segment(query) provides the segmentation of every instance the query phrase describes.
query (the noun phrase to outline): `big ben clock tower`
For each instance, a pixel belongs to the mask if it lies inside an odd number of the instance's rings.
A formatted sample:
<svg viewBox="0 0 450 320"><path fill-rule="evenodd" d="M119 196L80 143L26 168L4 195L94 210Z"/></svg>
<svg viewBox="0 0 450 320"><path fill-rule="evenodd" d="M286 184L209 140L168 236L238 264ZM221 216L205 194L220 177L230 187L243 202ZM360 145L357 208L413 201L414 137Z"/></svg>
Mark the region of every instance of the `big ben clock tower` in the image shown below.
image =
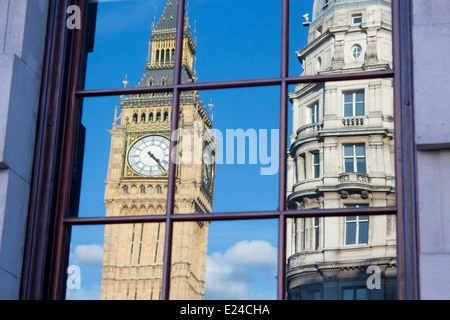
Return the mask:
<svg viewBox="0 0 450 320"><path fill-rule="evenodd" d="M171 157L177 159L175 209L175 214L210 213L213 202L215 142L210 133L212 122L196 91L180 93L180 135L178 143L179 148L176 156L171 155L170 140L172 93L143 94L121 97L120 112L116 109L111 132L111 147L105 193L106 216L165 215L169 162ZM165 228L163 223L134 223L134 224L105 225L104 250L101 289L101 299L108 300L121 299L157 300L161 298L161 285ZM208 229L208 223L181 222L174 224L172 254L170 299L204 299L204 292ZM139 86L165 85L173 83L177 8L177 0L169 0L159 21L152 29L146 71ZM183 43L182 83L196 82L194 66L195 44L186 18Z"/></svg>

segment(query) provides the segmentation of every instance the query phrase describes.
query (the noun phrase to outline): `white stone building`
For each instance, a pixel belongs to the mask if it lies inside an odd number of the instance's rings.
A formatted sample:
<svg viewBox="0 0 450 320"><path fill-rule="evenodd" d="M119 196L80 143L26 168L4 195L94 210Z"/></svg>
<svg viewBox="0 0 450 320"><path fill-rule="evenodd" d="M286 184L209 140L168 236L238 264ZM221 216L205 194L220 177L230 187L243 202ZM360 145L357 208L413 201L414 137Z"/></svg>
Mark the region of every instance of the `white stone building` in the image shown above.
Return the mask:
<svg viewBox="0 0 450 320"><path fill-rule="evenodd" d="M339 82L314 83L297 86L289 97L292 103L293 121L288 172L288 206L292 209L317 209L395 206L394 124L393 105L393 81L388 78ZM383 215L377 216L362 215L350 217L323 217L290 219L288 223L288 272L288 296L292 299L390 299L395 298L396 276L396 246L395 217ZM382 0L352 1L345 0L331 1L315 0L307 46L296 53L303 66L303 75L342 73L387 70L392 69L392 39L391 2ZM380 267L382 288L375 290L366 289L367 268L373 265Z"/></svg>

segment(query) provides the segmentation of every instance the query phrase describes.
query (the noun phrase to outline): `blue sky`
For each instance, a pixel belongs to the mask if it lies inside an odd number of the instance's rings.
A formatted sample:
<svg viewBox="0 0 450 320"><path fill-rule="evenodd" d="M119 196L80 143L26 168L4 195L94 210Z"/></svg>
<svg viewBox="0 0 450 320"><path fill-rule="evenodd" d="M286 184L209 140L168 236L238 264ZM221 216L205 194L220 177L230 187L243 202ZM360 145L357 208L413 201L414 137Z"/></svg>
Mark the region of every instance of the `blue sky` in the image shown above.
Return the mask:
<svg viewBox="0 0 450 320"><path fill-rule="evenodd" d="M188 16L192 31L196 26L197 46L197 60L196 69L199 82L271 77L278 76L280 67L280 23L281 0L190 0ZM208 242L209 284L207 279L206 298L276 299L276 255L278 222L273 220L254 221L215 222L210 225ZM94 51L88 57L86 89L119 88L123 86L122 81L127 74L129 86L136 86L143 75L152 23L156 5L157 19L161 16L166 0L123 1L104 1L99 4ZM105 216L103 199L110 144L110 135L106 130L111 128L114 109L120 102L120 97L85 98L82 122L87 130L79 217ZM279 125L278 110L280 92L278 87L217 90L198 92L205 103L213 102L214 128L224 132L228 129L259 130L277 130ZM225 164L217 166L213 212L276 210L278 202L278 175L261 176L261 168L267 167L259 162L255 164ZM71 264L80 264L83 276L82 290L71 290L72 297L98 298L101 272L101 257L88 259L88 248L95 250L103 245L103 228L96 226L74 227L71 244ZM299 50L306 44L307 29L302 26L302 15L312 10L312 0L291 0L290 57L290 75L296 76L301 73L300 65L296 59L294 51ZM261 253L260 258L238 266L235 260L243 249ZM213 266L219 264L230 266L230 274L224 274ZM219 284L223 282L236 283L236 291L232 292Z"/></svg>

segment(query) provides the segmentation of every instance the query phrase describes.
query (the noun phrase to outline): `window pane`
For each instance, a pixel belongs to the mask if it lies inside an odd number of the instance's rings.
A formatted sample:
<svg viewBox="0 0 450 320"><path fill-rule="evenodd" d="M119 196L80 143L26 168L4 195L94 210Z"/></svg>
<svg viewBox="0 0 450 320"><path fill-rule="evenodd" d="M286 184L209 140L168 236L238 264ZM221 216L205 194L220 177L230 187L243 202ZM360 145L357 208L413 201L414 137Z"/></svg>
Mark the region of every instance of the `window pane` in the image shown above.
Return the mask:
<svg viewBox="0 0 450 320"><path fill-rule="evenodd" d="M293 218L287 219L286 228L286 251L287 263L286 276L287 300L311 300L311 292L317 291L321 293L321 299L328 300L354 299L387 300L396 299L397 277L396 260L396 217L391 215L370 216L371 230L369 235L367 225L369 216L358 216L359 226L359 244L355 242L356 236L357 217L321 217L319 231L321 240L318 250L314 245L314 236L317 231L315 227L315 218ZM366 238L362 238L362 233L365 233ZM365 240L365 244L361 244L361 240ZM372 276L377 272L377 277Z"/></svg>
<svg viewBox="0 0 450 320"><path fill-rule="evenodd" d="M364 103L356 103L355 108L355 116L361 116L365 115L364 107Z"/></svg>
<svg viewBox="0 0 450 320"><path fill-rule="evenodd" d="M352 159L345 159L345 172L354 172L354 160Z"/></svg>
<svg viewBox="0 0 450 320"><path fill-rule="evenodd" d="M358 158L356 159L357 167L357 172L362 173L366 173L366 167L365 158Z"/></svg>
<svg viewBox="0 0 450 320"><path fill-rule="evenodd" d="M281 1L265 1L256 5L253 0L243 0L241 1L190 1L188 5L188 22L190 26L196 51L195 71L199 82L249 79L253 79L279 76L281 28Z"/></svg>
<svg viewBox="0 0 450 320"><path fill-rule="evenodd" d="M325 1L301 0L290 0L290 75L295 76L302 74L310 75L321 74L328 74L338 72L361 72L379 70L385 70L384 66L392 67L392 35L391 28L384 28L383 25L392 26L391 1L379 1L375 3L368 1L329 1L325 6ZM353 57L352 48L358 46L362 49L357 60ZM376 30L375 37L383 42L369 41L372 30ZM355 30L355 24L358 24L359 29ZM370 65L375 68L365 68ZM348 32L349 28L353 32Z"/></svg>
<svg viewBox="0 0 450 320"><path fill-rule="evenodd" d="M346 245L351 245L356 244L356 230L357 226L356 222L349 222L347 223L346 224L346 231L345 229L346 235Z"/></svg>
<svg viewBox="0 0 450 320"><path fill-rule="evenodd" d="M287 142L287 206L290 210L328 208L343 208L348 199L360 199L359 203L364 203L370 206L395 206L394 124L393 119L392 81L388 79L365 80L301 84L289 86L290 111L288 115L288 133L290 138ZM350 92L363 92L361 88L375 95L386 97L382 104L369 100L365 115L357 117L344 117L343 94ZM324 117L315 125L310 123L310 106L317 102ZM320 181L317 177L311 155L320 149Z"/></svg>
<svg viewBox="0 0 450 320"><path fill-rule="evenodd" d="M354 156L354 146L352 145L345 145L344 148L344 156L346 157L350 157Z"/></svg>
<svg viewBox="0 0 450 320"><path fill-rule="evenodd" d="M321 292L319 291L315 291L311 293L311 300L321 300Z"/></svg>
<svg viewBox="0 0 450 320"><path fill-rule="evenodd" d="M246 221L214 222L178 222L174 223L170 293L170 300L177 300L184 299L195 300L275 300L277 284L276 280L277 270L277 238L278 224L276 220L259 220Z"/></svg>
<svg viewBox="0 0 450 320"><path fill-rule="evenodd" d="M346 103L344 107L344 115L345 117L349 117L353 116L353 103Z"/></svg>
<svg viewBox="0 0 450 320"><path fill-rule="evenodd" d="M344 94L344 102L347 104L353 104L354 98L354 94L352 93L348 93Z"/></svg>
<svg viewBox="0 0 450 320"><path fill-rule="evenodd" d="M87 98L83 101L76 143L71 194L70 216L85 217L118 216L165 214L167 202L167 185L170 148L170 131L171 95L163 93L156 95L150 95L92 98Z"/></svg>
<svg viewBox="0 0 450 320"><path fill-rule="evenodd" d="M137 223L135 224L125 224L117 225L72 227L71 232L70 252L68 264L66 298L68 300L161 300L162 267L164 247L165 223Z"/></svg>
<svg viewBox="0 0 450 320"><path fill-rule="evenodd" d="M355 300L366 300L367 298L366 288L356 288L355 291Z"/></svg>
<svg viewBox="0 0 450 320"><path fill-rule="evenodd" d="M86 67L85 82L80 84L81 88L90 89L119 88L126 86L157 86L173 84L173 68L175 52L175 39L177 15L176 1L158 0L149 1L145 0L135 1L90 1L89 6L91 10L86 28L85 50L86 54L85 69ZM192 37L192 31L185 34L187 40ZM186 70L191 70L191 66L185 65Z"/></svg>
<svg viewBox="0 0 450 320"><path fill-rule="evenodd" d="M341 300L354 300L354 296L353 289L343 289L343 299Z"/></svg>
<svg viewBox="0 0 450 320"><path fill-rule="evenodd" d="M364 91L358 91L360 92L356 92L355 95L356 99L355 100L356 103L364 102Z"/></svg>
<svg viewBox="0 0 450 320"><path fill-rule="evenodd" d="M181 136L180 141L179 178L178 182L179 190L175 203L177 213L192 213L265 211L276 210L278 206L279 139L279 87L256 88L198 91L199 100L197 104L184 104L181 111L179 132Z"/></svg>
<svg viewBox="0 0 450 320"><path fill-rule="evenodd" d="M365 156L365 146L363 145L355 145L355 155L358 156Z"/></svg>
<svg viewBox="0 0 450 320"><path fill-rule="evenodd" d="M359 244L367 244L368 242L369 225L369 221L359 222L359 231L358 240Z"/></svg>

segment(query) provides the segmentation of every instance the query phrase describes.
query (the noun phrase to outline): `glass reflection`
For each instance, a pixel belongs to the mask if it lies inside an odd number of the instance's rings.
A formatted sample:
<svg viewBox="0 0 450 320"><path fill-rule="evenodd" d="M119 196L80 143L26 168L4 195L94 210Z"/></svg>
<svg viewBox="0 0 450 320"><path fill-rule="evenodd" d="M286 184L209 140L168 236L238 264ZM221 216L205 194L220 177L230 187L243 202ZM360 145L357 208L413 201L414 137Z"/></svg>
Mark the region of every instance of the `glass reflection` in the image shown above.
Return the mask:
<svg viewBox="0 0 450 320"><path fill-rule="evenodd" d="M289 99L292 105L292 112L289 127L292 133L288 147L287 206L290 209L344 208L349 200L369 206L395 206L394 126L393 95L393 79L367 79L363 80L301 84L291 88ZM308 28L308 36L305 42L306 46L295 52L300 65L295 63L303 76L392 70L392 34L391 1L352 1L342 0L330 1L317 0L313 2L291 1L292 15L298 19L297 11L302 10L309 14L302 17L304 26ZM297 50L300 43L294 39Z"/></svg>
<svg viewBox="0 0 450 320"><path fill-rule="evenodd" d="M396 217L392 215L381 215L377 216L318 217L287 219L287 298L291 300L391 300L396 299L397 278L396 251Z"/></svg>
<svg viewBox="0 0 450 320"><path fill-rule="evenodd" d="M239 1L187 1L188 22L191 26L194 34L194 41L196 45L196 66L199 82L233 80L252 79L279 76L280 54L281 1L262 0L257 2L250 0L241 0Z"/></svg>
<svg viewBox="0 0 450 320"><path fill-rule="evenodd" d="M344 208L350 199L371 207L395 206L394 122L393 113L393 92L391 79L364 80L310 84L296 86L290 97L292 105L291 126L292 133L288 151L287 202L288 208L292 210L305 209ZM364 97L365 114L357 116L345 116L345 97L349 91L356 92Z"/></svg>
<svg viewBox="0 0 450 320"><path fill-rule="evenodd" d="M66 300L159 300L161 296L162 272L165 227L164 223L138 223L134 224L123 224L117 225L72 227L71 232L70 252L67 271L66 294Z"/></svg>
<svg viewBox="0 0 450 320"><path fill-rule="evenodd" d="M276 210L278 202L277 196L278 188L279 154L279 122L279 87L256 87L241 89L228 89L201 91L197 93L205 101L210 101L207 106L200 102L195 104L187 103L181 106L179 129L179 167L177 184L178 190L175 203L178 213L200 213L262 211Z"/></svg>
<svg viewBox="0 0 450 320"><path fill-rule="evenodd" d="M256 221L210 222L178 222L174 224L170 293L170 300L190 299L195 300L243 300L252 299L271 300L276 299L277 249L277 222L273 220L254 220Z"/></svg>
<svg viewBox="0 0 450 320"><path fill-rule="evenodd" d="M134 223L136 224L106 225L105 230L103 257L101 291L101 300L161 300L161 285L162 281L165 229L165 223Z"/></svg>
<svg viewBox="0 0 450 320"><path fill-rule="evenodd" d="M145 96L133 97L125 96L120 97L85 98L81 109L75 152L71 198L70 216L89 217L157 214L165 214L170 146L171 98L167 95L157 97L153 96L149 98Z"/></svg>
<svg viewBox="0 0 450 320"><path fill-rule="evenodd" d="M342 0L327 1L323 0L291 0L290 5L291 25L290 52L290 75L294 76L303 75L315 75L348 72L360 72L392 69L392 9L390 0L364 0L360 1Z"/></svg>
<svg viewBox="0 0 450 320"><path fill-rule="evenodd" d="M175 39L177 15L177 2L164 0L136 0L132 1L94 1L89 4L88 21L86 33L85 46L86 55L85 67L86 71L85 80L81 85L82 89L120 88L125 80L133 86L154 86L169 85L173 83L173 70L175 51ZM188 25L184 41L192 43L192 37ZM151 78L145 71L150 70L157 70L158 75ZM188 56L187 60L192 60L192 57ZM144 75L141 72L145 66ZM185 51L189 56L190 51Z"/></svg>

